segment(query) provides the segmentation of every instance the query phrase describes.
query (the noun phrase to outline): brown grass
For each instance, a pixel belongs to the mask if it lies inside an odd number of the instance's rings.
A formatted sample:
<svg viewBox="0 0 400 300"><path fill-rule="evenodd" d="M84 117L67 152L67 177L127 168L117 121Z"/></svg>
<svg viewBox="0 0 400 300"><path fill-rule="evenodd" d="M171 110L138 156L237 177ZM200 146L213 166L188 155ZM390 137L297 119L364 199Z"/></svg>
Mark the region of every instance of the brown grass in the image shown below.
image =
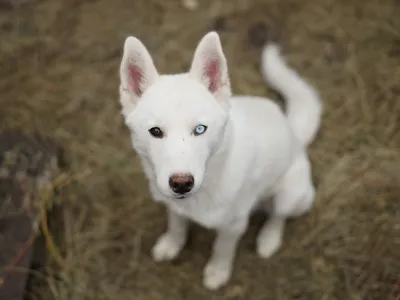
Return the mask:
<svg viewBox="0 0 400 300"><path fill-rule="evenodd" d="M327 0L201 1L198 12L187 11L179 1L131 0L32 0L31 4L0 13L1 44L0 49L0 127L37 130L54 138L67 150L71 172L82 173L89 169L91 173L59 195L68 208L65 213L66 238L65 270L47 278L48 289L33 289L40 299L136 299L140 300L161 299L395 299L394 285L400 278L400 21L398 0L364 1ZM140 37L151 51L160 71L169 73L187 70L195 47L201 36L212 27L218 17L225 19L217 22L230 67L234 92L258 95L273 95L263 82L259 73L260 48L249 42L249 29L260 22L266 23L270 35L278 36L289 62L321 91L325 106L323 127L318 138L310 149L319 196L311 214L289 222L282 250L273 258L262 262L253 251L257 220L241 243L234 275L229 285L215 294L206 292L201 285L201 271L208 257L212 234L196 227L192 240L176 263L155 265L148 253L156 238L165 228L163 208L151 202L138 160L131 149L128 134L123 124L117 97L118 69L124 38L131 34Z"/></svg>

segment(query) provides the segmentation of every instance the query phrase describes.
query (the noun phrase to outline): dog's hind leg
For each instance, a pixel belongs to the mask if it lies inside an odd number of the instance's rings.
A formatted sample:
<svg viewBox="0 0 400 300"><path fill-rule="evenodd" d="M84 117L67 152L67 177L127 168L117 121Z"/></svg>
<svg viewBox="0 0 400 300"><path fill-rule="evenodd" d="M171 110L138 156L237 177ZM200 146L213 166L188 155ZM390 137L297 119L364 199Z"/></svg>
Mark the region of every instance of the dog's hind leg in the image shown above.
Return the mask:
<svg viewBox="0 0 400 300"><path fill-rule="evenodd" d="M312 206L315 196L315 189L311 177L311 170L309 161L305 155L301 155L294 163L285 175L279 184L275 192L275 195L272 201L272 206L269 210L270 217L263 226L260 231L257 238L257 252L262 258L267 258L273 255L280 247L282 243L286 219L292 217L297 217L309 211Z"/></svg>

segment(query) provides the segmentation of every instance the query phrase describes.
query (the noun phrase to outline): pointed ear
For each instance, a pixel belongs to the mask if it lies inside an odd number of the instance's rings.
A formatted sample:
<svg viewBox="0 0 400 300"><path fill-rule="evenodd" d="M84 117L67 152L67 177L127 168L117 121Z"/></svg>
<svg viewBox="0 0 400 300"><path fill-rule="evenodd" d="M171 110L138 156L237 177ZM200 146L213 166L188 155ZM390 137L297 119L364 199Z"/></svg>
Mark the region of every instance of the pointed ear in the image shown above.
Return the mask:
<svg viewBox="0 0 400 300"><path fill-rule="evenodd" d="M155 67L151 56L146 48L140 40L131 36L125 40L122 60L120 66L120 99L123 109L123 114L125 115L132 111L146 89L156 80L159 75Z"/></svg>
<svg viewBox="0 0 400 300"><path fill-rule="evenodd" d="M230 83L226 58L223 52L219 36L215 31L213 31L206 34L201 40L196 48L189 75L203 83L207 88L215 97L219 101L227 100L231 95Z"/></svg>

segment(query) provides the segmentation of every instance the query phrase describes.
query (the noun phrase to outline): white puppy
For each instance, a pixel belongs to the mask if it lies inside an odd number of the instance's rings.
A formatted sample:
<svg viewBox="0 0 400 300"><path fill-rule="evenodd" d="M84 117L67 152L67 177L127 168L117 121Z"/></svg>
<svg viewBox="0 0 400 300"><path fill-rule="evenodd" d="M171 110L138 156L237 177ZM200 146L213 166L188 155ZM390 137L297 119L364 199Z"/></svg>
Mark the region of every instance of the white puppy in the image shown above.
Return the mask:
<svg viewBox="0 0 400 300"><path fill-rule="evenodd" d="M269 257L278 250L281 244L286 219L307 212L312 206L315 192L311 177L311 166L306 152L308 144L314 139L319 127L322 109L321 101L316 91L285 64L276 45L266 45L262 55L262 72L267 81L285 96L287 109L286 116L277 105L268 99L248 96L232 96L226 59L217 32L210 32L202 38L195 52L189 73L169 75L159 75L145 46L136 37L129 37L125 40L123 56L120 67L120 100L125 121L131 132L132 143L142 162L154 200L165 204L168 208L168 228L155 244L152 253L156 261L171 260L178 256L186 241L189 221L193 221L207 228L215 229L217 233L211 256L204 270L203 282L206 288L214 290L227 283L231 275L237 245L248 225L250 215L257 208L264 208L270 216L257 237L257 253L264 258Z"/></svg>

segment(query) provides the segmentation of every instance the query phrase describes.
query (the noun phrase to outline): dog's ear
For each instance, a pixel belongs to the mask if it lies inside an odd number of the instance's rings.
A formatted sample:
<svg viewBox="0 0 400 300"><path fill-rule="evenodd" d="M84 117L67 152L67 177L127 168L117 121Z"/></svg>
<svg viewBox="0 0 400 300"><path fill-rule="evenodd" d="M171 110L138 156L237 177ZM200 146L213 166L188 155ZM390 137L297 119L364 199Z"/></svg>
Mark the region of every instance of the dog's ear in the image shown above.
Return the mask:
<svg viewBox="0 0 400 300"><path fill-rule="evenodd" d="M199 43L195 51L191 67L189 74L191 77L201 81L215 97L218 101L227 100L231 95L230 82L229 78L227 62L224 54L222 48L219 36L215 31L213 31L206 34Z"/></svg>
<svg viewBox="0 0 400 300"><path fill-rule="evenodd" d="M144 92L158 77L158 73L155 67L151 56L146 48L140 40L131 36L126 38L124 45L122 60L120 66L120 100L123 107L123 115L129 113L135 106L137 102L141 97Z"/></svg>

